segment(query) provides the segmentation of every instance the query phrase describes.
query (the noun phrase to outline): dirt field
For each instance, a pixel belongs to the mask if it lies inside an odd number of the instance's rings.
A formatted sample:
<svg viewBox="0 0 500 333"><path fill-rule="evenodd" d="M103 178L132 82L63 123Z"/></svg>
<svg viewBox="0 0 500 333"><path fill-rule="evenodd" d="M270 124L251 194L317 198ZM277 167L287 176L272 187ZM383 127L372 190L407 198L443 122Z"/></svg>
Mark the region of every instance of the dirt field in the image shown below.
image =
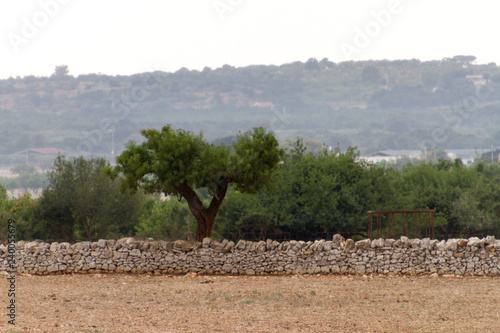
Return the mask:
<svg viewBox="0 0 500 333"><path fill-rule="evenodd" d="M264 277L196 276L98 275L16 276L17 315L15 328L7 324L6 308L9 300L7 296L8 282L2 274L0 285L1 314L0 331L5 332L481 332L500 332L500 278L339 276L270 276Z"/></svg>

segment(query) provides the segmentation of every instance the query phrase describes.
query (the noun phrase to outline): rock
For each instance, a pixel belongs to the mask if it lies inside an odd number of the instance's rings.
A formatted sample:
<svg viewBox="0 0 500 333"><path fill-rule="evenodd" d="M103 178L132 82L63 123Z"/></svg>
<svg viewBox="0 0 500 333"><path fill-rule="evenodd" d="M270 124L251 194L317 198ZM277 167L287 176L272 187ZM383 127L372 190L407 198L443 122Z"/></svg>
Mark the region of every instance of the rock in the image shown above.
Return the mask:
<svg viewBox="0 0 500 333"><path fill-rule="evenodd" d="M105 243L107 243L106 240L102 239L99 239L97 243L97 246L101 248L105 248L107 244Z"/></svg>
<svg viewBox="0 0 500 333"><path fill-rule="evenodd" d="M398 259L402 257L402 255L399 251L399 253L393 253L392 255L392 259Z"/></svg>
<svg viewBox="0 0 500 333"><path fill-rule="evenodd" d="M356 273L359 274L364 274L366 270L366 267L363 265L357 265L356 268Z"/></svg>
<svg viewBox="0 0 500 333"><path fill-rule="evenodd" d="M247 250L251 252L255 252L257 248L258 242L248 241L247 244Z"/></svg>
<svg viewBox="0 0 500 333"><path fill-rule="evenodd" d="M380 238L378 239L376 239L371 242L371 247L374 248L381 248L385 246L385 242L384 239Z"/></svg>
<svg viewBox="0 0 500 333"><path fill-rule="evenodd" d="M138 249L132 249L129 254L130 256L135 257L140 257L141 255L141 251Z"/></svg>
<svg viewBox="0 0 500 333"><path fill-rule="evenodd" d="M212 241L212 239L207 237L203 239L202 242L202 247L205 248L209 248Z"/></svg>
<svg viewBox="0 0 500 333"><path fill-rule="evenodd" d="M479 247L485 244L477 237L472 237L468 239L467 246L471 247L476 246L474 247Z"/></svg>
<svg viewBox="0 0 500 333"><path fill-rule="evenodd" d="M446 242L443 240L439 242L436 239L436 243L434 244L434 248L439 251L442 251L446 249Z"/></svg>
<svg viewBox="0 0 500 333"><path fill-rule="evenodd" d="M24 251L27 253L34 253L38 246L39 245L38 242L28 242L30 243L26 243L24 247ZM5 249L7 249L6 247Z"/></svg>
<svg viewBox="0 0 500 333"><path fill-rule="evenodd" d="M245 240L241 240L236 244L235 248L242 251L246 249L246 242Z"/></svg>
<svg viewBox="0 0 500 333"><path fill-rule="evenodd" d="M419 239L412 239L410 242L411 246L414 248L420 247L420 244L421 240Z"/></svg>
<svg viewBox="0 0 500 333"><path fill-rule="evenodd" d="M468 241L469 240L461 239L459 240L458 241L458 246L461 248L465 247L466 245L467 247Z"/></svg>
<svg viewBox="0 0 500 333"><path fill-rule="evenodd" d="M321 241L316 240L310 247L310 250L315 251L320 251L322 250L322 246ZM319 248L321 245L321 249Z"/></svg>
<svg viewBox="0 0 500 333"><path fill-rule="evenodd" d="M79 252L83 252L84 250L88 250L90 247L90 242L81 242L74 244L74 246L78 253Z"/></svg>
<svg viewBox="0 0 500 333"><path fill-rule="evenodd" d="M233 241L229 241L223 249L223 253L227 253L233 251L234 247L235 247L235 243ZM267 242L266 244L266 249L267 247Z"/></svg>
<svg viewBox="0 0 500 333"><path fill-rule="evenodd" d="M355 242L355 247L357 248L366 249L370 247L371 245L371 243L370 239L366 239L362 240Z"/></svg>
<svg viewBox="0 0 500 333"><path fill-rule="evenodd" d="M51 264L53 265L49 265L47 268L48 273L49 272L53 272L58 271L58 265L56 264Z"/></svg>
<svg viewBox="0 0 500 333"><path fill-rule="evenodd" d="M345 239L342 235L338 234L335 234L332 239L332 247L335 248L340 248L340 246L345 240Z"/></svg>
<svg viewBox="0 0 500 333"><path fill-rule="evenodd" d="M305 242L301 240L300 241L293 243L292 242L289 244L293 245L292 251L299 252L304 248L308 247L307 246L306 242Z"/></svg>
<svg viewBox="0 0 500 333"><path fill-rule="evenodd" d="M384 247L393 247L393 245L395 242L395 240L393 239L385 239L384 243Z"/></svg>
<svg viewBox="0 0 500 333"><path fill-rule="evenodd" d="M192 250L193 250L194 246L195 246L195 242L193 241L178 240L174 242L174 249L176 249L184 252L188 252Z"/></svg>
<svg viewBox="0 0 500 333"><path fill-rule="evenodd" d="M53 252L57 252L59 249L59 243L55 242L53 242L50 246L50 251Z"/></svg>
<svg viewBox="0 0 500 333"><path fill-rule="evenodd" d="M494 245L487 245L485 248L486 250L490 252L494 252L495 250L495 249Z"/></svg>
<svg viewBox="0 0 500 333"><path fill-rule="evenodd" d="M279 249L281 251L288 251L290 247L290 242L286 241L285 241L280 244Z"/></svg>
<svg viewBox="0 0 500 333"><path fill-rule="evenodd" d="M449 250L450 251L456 251L458 247L459 241L455 239L448 239L446 243L445 249Z"/></svg>
<svg viewBox="0 0 500 333"><path fill-rule="evenodd" d="M332 241L326 241L323 246L324 251L330 251L332 248Z"/></svg>
<svg viewBox="0 0 500 333"><path fill-rule="evenodd" d="M266 242L262 241L259 241L256 246L256 252L262 253L266 251Z"/></svg>
<svg viewBox="0 0 500 333"><path fill-rule="evenodd" d="M63 242L59 244L59 249L62 250L68 250L71 246L71 244L67 242Z"/></svg>
<svg viewBox="0 0 500 333"><path fill-rule="evenodd" d="M344 252L346 252L346 253L351 251L355 249L355 244L353 240L352 239L348 239L345 241Z"/></svg>
<svg viewBox="0 0 500 333"><path fill-rule="evenodd" d="M124 243L125 245L128 238L122 238L117 241L116 242L114 246L117 250L121 248L123 245Z"/></svg>
<svg viewBox="0 0 500 333"><path fill-rule="evenodd" d="M430 240L429 238L425 238L420 240L420 248L425 249L430 249Z"/></svg>
<svg viewBox="0 0 500 333"><path fill-rule="evenodd" d="M222 252L223 248L224 248L222 244L219 242L215 240L212 240L210 244L210 247L215 250L214 251L218 252Z"/></svg>
<svg viewBox="0 0 500 333"><path fill-rule="evenodd" d="M490 245L494 245L496 241L495 236L486 236L483 240L484 244Z"/></svg>
<svg viewBox="0 0 500 333"><path fill-rule="evenodd" d="M431 250L435 249L435 247L439 242L438 240L434 239L432 240L430 240L429 245L429 250ZM443 243L444 245L444 240Z"/></svg>

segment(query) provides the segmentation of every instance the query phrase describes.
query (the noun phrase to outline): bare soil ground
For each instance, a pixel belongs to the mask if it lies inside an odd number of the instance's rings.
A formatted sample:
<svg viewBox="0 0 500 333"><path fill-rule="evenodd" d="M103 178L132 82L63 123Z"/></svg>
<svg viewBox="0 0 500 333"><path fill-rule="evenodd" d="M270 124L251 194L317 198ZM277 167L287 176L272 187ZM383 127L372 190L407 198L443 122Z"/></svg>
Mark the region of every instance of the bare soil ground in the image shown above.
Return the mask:
<svg viewBox="0 0 500 333"><path fill-rule="evenodd" d="M16 276L17 319L15 328L7 323L6 309L9 299L7 295L8 283L4 275L0 280L1 332L481 332L500 332L500 278L379 276L193 276L107 275L96 274L90 275Z"/></svg>

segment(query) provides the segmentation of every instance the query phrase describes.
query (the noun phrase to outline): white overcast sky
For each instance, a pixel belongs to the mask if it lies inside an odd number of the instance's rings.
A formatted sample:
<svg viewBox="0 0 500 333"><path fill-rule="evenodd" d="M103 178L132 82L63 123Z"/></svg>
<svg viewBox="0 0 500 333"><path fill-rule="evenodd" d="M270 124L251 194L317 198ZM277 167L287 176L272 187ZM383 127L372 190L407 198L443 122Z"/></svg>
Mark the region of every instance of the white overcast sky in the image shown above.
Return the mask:
<svg viewBox="0 0 500 333"><path fill-rule="evenodd" d="M45 76L52 74L56 65L68 65L72 75L89 73L120 74L126 75L154 70L173 72L182 67L201 70L205 65L214 68L227 64L238 67L254 64L280 64L312 58L322 59L326 57L333 61L381 59L413 59L430 60L459 55L476 55L478 63L500 62L500 19L500 1L486 0L301 0L46 0L0 0L0 78L30 75ZM360 37L360 31L369 31L367 38ZM350 49L350 53L342 52L342 47ZM378 23L373 13L379 13Z"/></svg>

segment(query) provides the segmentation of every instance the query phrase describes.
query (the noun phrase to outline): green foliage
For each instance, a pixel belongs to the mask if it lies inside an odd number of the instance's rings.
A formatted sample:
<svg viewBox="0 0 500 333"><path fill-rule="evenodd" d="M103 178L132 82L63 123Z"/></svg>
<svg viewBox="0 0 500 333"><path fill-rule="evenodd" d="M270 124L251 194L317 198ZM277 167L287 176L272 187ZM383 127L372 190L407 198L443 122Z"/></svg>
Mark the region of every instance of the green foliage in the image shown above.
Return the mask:
<svg viewBox="0 0 500 333"><path fill-rule="evenodd" d="M260 235L264 236L269 233L272 234L277 230L273 224L273 215L264 204L259 195L243 193L233 188L228 191L225 200L221 206L219 213L216 220L216 227L215 232L222 238L236 240L242 239L251 234Z"/></svg>
<svg viewBox="0 0 500 333"><path fill-rule="evenodd" d="M25 173L13 178L8 178L0 177L0 184L2 184L9 190L20 189L38 189L44 187L47 183L48 179L46 174L36 173Z"/></svg>
<svg viewBox="0 0 500 333"><path fill-rule="evenodd" d="M277 174L278 164L283 156L283 150L279 148L278 142L272 133L268 133L264 128L261 127L245 133L237 135L237 140L233 144L233 153L230 157L229 166L230 170L229 174L237 190L247 193L255 193L265 186L269 191Z"/></svg>
<svg viewBox="0 0 500 333"><path fill-rule="evenodd" d="M186 202L179 202L176 200L166 200L164 201L152 199L149 199L145 206L144 212L139 219L139 223L135 227L137 237L138 236L172 241L180 239L190 239L194 233L194 229L196 224L190 217L189 207ZM187 225L190 221L190 226Z"/></svg>
<svg viewBox="0 0 500 333"><path fill-rule="evenodd" d="M56 78L63 78L69 74L69 70L67 65L60 65L55 67L55 72L51 75Z"/></svg>
<svg viewBox="0 0 500 333"><path fill-rule="evenodd" d="M363 81L365 81L373 83L377 83L381 80L381 75L378 68L372 65L367 65L362 69L361 76Z"/></svg>
<svg viewBox="0 0 500 333"><path fill-rule="evenodd" d="M18 164L17 166L11 169L12 172L19 175L32 174L36 173L36 169L33 165L29 164Z"/></svg>
<svg viewBox="0 0 500 333"><path fill-rule="evenodd" d="M151 129L140 131L147 141L138 146L135 142L129 142L126 149L117 159L118 168L107 170L110 176L115 177L121 172L125 175L125 180L122 184L122 188L143 189L148 193L163 193L167 195L180 195L179 186L184 183L193 188L208 188L210 194L215 195L218 187L221 183L230 178L230 183L235 183L238 189L248 192L255 192L263 186L268 186L275 176L276 166L282 155L277 141L271 133L266 133L264 128L257 128L252 132L240 133L233 145L232 152L229 146L223 145L217 145L204 141L202 135L196 136L189 132L180 129L175 131L169 125L164 127L161 132Z"/></svg>
<svg viewBox="0 0 500 333"><path fill-rule="evenodd" d="M364 216L369 209L378 203L381 199L376 193L376 186L383 186L384 179L379 179L377 174L383 171L377 165L369 166L357 160L358 154L353 147L342 153L339 149L325 150L315 155L311 153L306 153L300 140L295 149L285 157L281 172L282 176L277 184L278 190L264 198L266 204L272 212L279 226L291 231L299 239L306 238L315 232L364 232L365 228Z"/></svg>
<svg viewBox="0 0 500 333"><path fill-rule="evenodd" d="M208 187L213 190L218 181L217 176L225 174L229 149L226 145L216 146L203 140L202 135L196 136L184 130L174 130L169 126L164 126L161 132L153 129L144 130L140 133L148 140L138 146L135 142L128 142L126 149L117 159L117 168L107 170L110 176L116 177L121 171L125 177L122 183L122 189L130 188L135 190L141 188L147 193L160 193L180 195L178 188L180 184L186 183L194 188Z"/></svg>
<svg viewBox="0 0 500 333"><path fill-rule="evenodd" d="M124 177L121 183L122 190L129 189L135 190L142 189L147 193L162 193L185 198L198 223L196 235L197 241L210 236L214 221L230 183L234 184L236 189L243 192L254 193L265 187L269 189L276 176L279 162L283 154L274 135L261 128L256 128L252 131L238 134L237 139L231 146L217 145L204 141L202 135L197 136L184 130L173 130L169 124L160 131L150 129L140 131L147 140L140 145L130 141L126 149L117 159L117 167L107 169L107 174L113 179L121 175ZM211 197L209 204L204 205L195 190L206 188Z"/></svg>
<svg viewBox="0 0 500 333"><path fill-rule="evenodd" d="M433 163L414 162L399 166L368 164L357 159L359 153L352 148L345 151L325 150L315 154L307 151L303 142L300 138L289 150L279 167L280 177L276 179L274 192L268 192L264 186L253 194L236 189L235 184L230 186L218 213L214 231L215 237L237 240L245 237L270 238L286 233L292 238L308 240L316 234L341 232L348 236L367 236L367 210L402 210L433 209L435 213L436 238L483 236L487 234L500 235L500 165L480 162L470 167L463 166L461 162L441 159ZM179 202L173 197L165 201L154 198L147 199L143 209L140 192L134 196L118 193L118 181L113 182L99 172L109 166L104 160L67 159L61 157L56 160L49 176L50 184L38 201L28 196L9 200L5 186L0 186L0 236L4 238L8 218L16 219L18 239L96 239L100 237L116 237L135 233L140 236L171 240L191 238L196 220L189 221L192 211L185 200ZM236 155L234 146L228 152L228 165L238 165L235 161L249 159L250 154ZM206 207L214 199L205 186L197 191L197 195ZM256 149L255 145L243 140L239 149ZM240 179L254 179L256 173L241 174Z"/></svg>
<svg viewBox="0 0 500 333"><path fill-rule="evenodd" d="M490 234L499 235L500 227L500 166L480 163L472 167L464 167L460 161L439 160L434 163L413 162L397 168L390 165L368 164L358 161L356 149L349 149L345 152L325 150L317 154L307 152L302 141L298 140L285 157L280 167L281 176L276 183L277 190L272 193L261 191L254 196L230 190L219 214L217 232L225 238L236 239L248 237L259 237L264 240L267 234L276 234L280 232L289 232L292 239L308 240L316 234L340 232L351 237L357 235L366 237L368 223L367 210L410 210L433 209L435 214L436 238L479 236Z"/></svg>
<svg viewBox="0 0 500 333"><path fill-rule="evenodd" d="M1 183L0 185L0 203L6 201L8 198L7 190Z"/></svg>
<svg viewBox="0 0 500 333"><path fill-rule="evenodd" d="M13 218L16 222L16 240L26 240L33 239L33 232L34 234L33 226L34 214L38 205L37 201L28 195L25 195L18 198L9 199L6 191L4 187L0 184L0 242L6 242L8 233L7 230L8 219Z"/></svg>
<svg viewBox="0 0 500 333"><path fill-rule="evenodd" d="M444 237L478 235L495 232L495 226L500 225L499 216L494 213L500 190L497 185L500 180L500 166L494 165L489 167L488 172L492 173L489 177L485 175L485 165L479 164L475 167L466 168L458 161L451 161L439 160L436 164L427 163L409 164L394 175L392 182L397 194L394 198L394 209L412 210L417 209L435 209L437 233L437 237Z"/></svg>
<svg viewBox="0 0 500 333"><path fill-rule="evenodd" d="M39 207L37 214L39 222L37 228L40 238L73 240L84 238L88 240L95 240L106 237L116 237L120 235L129 235L133 233L133 226L137 221L138 215L143 203L143 196L139 193L132 195L118 191L118 181L112 181L102 173L110 164L101 158L87 160L82 157L67 160L63 157L58 157L55 161L52 170L48 173L49 185L44 191L39 200Z"/></svg>

